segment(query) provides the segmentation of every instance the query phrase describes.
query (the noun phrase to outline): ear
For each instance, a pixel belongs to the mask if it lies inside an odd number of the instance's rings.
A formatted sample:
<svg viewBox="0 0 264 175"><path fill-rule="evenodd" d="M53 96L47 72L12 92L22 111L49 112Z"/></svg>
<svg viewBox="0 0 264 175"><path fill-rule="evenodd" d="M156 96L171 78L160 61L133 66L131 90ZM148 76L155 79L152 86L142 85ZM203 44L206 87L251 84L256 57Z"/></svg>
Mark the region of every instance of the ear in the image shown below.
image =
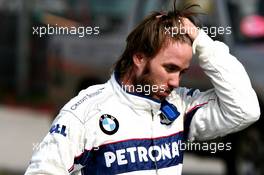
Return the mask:
<svg viewBox="0 0 264 175"><path fill-rule="evenodd" d="M140 70L144 68L147 60L145 56L143 56L145 55L141 53L137 53L133 55L133 62L136 68L138 68Z"/></svg>

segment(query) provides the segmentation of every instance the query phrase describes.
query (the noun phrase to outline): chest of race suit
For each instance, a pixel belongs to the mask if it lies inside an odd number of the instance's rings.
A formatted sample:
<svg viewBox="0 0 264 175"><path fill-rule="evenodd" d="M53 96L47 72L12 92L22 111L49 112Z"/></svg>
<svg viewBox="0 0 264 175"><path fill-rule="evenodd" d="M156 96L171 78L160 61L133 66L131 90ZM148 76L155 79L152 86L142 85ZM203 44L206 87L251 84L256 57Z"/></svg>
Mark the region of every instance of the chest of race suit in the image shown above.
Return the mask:
<svg viewBox="0 0 264 175"><path fill-rule="evenodd" d="M140 120L134 118L130 120L128 119L124 121L119 117L102 112L99 121L100 130L103 134L100 138L102 144L90 150L86 150L82 155L75 160L75 164L79 164L83 166L82 172L85 174L110 174L117 174L147 170L156 170L164 168L179 166L183 161L183 154L184 148L181 148L185 139L185 134L183 131L183 117L175 106L166 101L161 104L158 116L149 111L149 122ZM130 133L133 132L135 136L127 137L124 139L119 139L118 134L123 134ZM141 133L141 136L136 136ZM163 132L165 134L159 134Z"/></svg>

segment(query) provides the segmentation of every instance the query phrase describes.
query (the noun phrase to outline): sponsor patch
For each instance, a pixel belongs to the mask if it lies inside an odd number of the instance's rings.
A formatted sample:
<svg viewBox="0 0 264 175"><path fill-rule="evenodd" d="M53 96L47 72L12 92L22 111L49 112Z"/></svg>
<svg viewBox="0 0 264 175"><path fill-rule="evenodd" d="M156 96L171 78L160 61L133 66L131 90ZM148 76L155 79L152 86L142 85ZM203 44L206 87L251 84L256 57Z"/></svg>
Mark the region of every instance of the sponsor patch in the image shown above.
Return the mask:
<svg viewBox="0 0 264 175"><path fill-rule="evenodd" d="M52 126L49 131L51 134L54 133L60 134L64 136L65 138L67 136L66 131L66 126L65 125L56 124L52 125Z"/></svg>
<svg viewBox="0 0 264 175"><path fill-rule="evenodd" d="M119 127L119 123L117 119L114 117L108 114L105 114L100 117L100 119L99 124L100 128L104 133L108 135L112 135L116 133L117 132Z"/></svg>
<svg viewBox="0 0 264 175"><path fill-rule="evenodd" d="M104 88L102 88L97 91L93 93L89 94L87 94L78 101L73 105L71 106L71 110L76 110L78 107L79 106L84 102L90 98L91 98L100 94Z"/></svg>

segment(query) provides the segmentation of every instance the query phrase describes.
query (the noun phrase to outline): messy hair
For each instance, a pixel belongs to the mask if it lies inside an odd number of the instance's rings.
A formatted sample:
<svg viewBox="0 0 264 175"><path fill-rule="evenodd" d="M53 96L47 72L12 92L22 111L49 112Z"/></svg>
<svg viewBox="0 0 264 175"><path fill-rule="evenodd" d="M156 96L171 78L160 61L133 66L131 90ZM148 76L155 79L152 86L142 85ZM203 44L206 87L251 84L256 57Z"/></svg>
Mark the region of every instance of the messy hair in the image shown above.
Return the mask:
<svg viewBox="0 0 264 175"><path fill-rule="evenodd" d="M175 28L180 29L181 22L183 17L189 18L194 24L194 18L199 13L192 11L193 7L201 7L197 4L188 4L184 6L179 10L176 7L176 0L174 0L173 6L173 10L166 12L154 12L148 16L140 23L135 28L128 36L126 40L126 47L123 53L120 58L115 65L114 69L121 79L133 65L133 55L139 53L143 54L146 58L151 59L167 44L171 42L178 42L187 43L191 45L192 41L187 34L182 34L178 33L172 36L165 33L165 29L171 28Z"/></svg>

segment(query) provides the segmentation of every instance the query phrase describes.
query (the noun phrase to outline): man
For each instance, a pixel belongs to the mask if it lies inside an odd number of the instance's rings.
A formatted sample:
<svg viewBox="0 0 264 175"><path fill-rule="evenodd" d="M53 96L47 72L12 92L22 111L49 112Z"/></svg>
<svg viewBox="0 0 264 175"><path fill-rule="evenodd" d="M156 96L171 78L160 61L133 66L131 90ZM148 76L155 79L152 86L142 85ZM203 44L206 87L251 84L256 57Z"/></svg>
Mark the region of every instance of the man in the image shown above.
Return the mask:
<svg viewBox="0 0 264 175"><path fill-rule="evenodd" d="M183 152L180 148L181 141L187 140L207 140L241 130L258 120L260 114L258 101L255 93L251 86L249 78L242 65L230 54L227 46L220 42L211 40L202 30L198 30L194 24L187 18L192 14L185 10L181 11L174 10L168 13L154 13L141 22L128 36L126 49L117 63L113 74L109 81L104 84L90 87L80 92L78 96L74 98L63 107L55 120L49 132L40 145L40 149L34 153L26 174L96 174L100 175L123 174L150 174L169 175L182 174ZM200 65L213 84L214 88L205 92L179 87L181 76L189 67L193 52L197 54ZM176 28L180 32L175 32Z"/></svg>

